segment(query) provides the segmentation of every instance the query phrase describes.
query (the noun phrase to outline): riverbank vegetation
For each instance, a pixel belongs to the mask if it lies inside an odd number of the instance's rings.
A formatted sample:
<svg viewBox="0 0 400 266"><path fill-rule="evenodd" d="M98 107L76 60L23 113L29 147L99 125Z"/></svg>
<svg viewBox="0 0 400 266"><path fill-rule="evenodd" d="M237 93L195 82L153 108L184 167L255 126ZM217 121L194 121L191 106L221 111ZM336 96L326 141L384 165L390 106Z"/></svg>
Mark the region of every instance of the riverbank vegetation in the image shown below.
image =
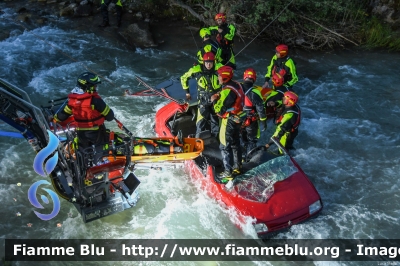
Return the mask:
<svg viewBox="0 0 400 266"><path fill-rule="evenodd" d="M188 0L184 1L176 0L165 1L161 0L146 0L146 5L158 6L164 16L183 16L189 25L199 28L216 24L213 19L216 13L221 12L226 13L228 22L234 24L237 28L237 36L242 39L247 38L259 38L266 41L277 43L285 42L290 45L310 49L328 49L337 47L354 46L369 48L386 48L391 50L400 51L400 40L398 32L384 22L382 18L375 17L372 13L371 1L363 0L338 0L334 1L328 0L267 0Z"/></svg>

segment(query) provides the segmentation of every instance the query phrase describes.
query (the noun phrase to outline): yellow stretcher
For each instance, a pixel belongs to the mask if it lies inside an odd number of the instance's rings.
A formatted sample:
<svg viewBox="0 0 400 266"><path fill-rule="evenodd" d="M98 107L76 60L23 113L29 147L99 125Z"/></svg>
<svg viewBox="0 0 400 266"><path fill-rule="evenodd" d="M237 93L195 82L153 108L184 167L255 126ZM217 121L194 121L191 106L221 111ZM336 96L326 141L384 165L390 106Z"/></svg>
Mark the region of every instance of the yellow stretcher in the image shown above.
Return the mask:
<svg viewBox="0 0 400 266"><path fill-rule="evenodd" d="M204 149L204 143L202 139L196 138L183 138L179 141L177 138L165 137L158 137L156 138L148 138L138 139L134 140L134 148L133 153L131 157L131 161L135 163L166 162L166 163L177 162L181 162L185 160L190 160L194 159L199 156ZM168 143L169 147L167 153L162 154L158 154L154 152L150 152L144 151L142 154L140 149L135 149L135 146L148 144L149 143L156 143L153 145L157 145L157 143ZM111 162L115 160L114 156L109 156L108 159ZM116 158L117 160L122 159L117 156ZM125 156L122 157L125 159Z"/></svg>

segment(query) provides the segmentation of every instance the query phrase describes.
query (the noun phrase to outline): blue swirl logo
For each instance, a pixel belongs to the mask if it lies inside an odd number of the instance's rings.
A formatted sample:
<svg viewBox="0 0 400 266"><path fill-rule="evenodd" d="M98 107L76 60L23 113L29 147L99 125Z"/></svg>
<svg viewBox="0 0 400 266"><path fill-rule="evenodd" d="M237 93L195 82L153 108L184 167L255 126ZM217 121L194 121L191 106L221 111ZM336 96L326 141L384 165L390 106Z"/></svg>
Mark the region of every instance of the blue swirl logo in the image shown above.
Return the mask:
<svg viewBox="0 0 400 266"><path fill-rule="evenodd" d="M53 191L49 189L44 188L43 190L45 190L50 196L54 204L52 212L49 214L43 214L36 211L33 212L37 215L38 219L39 218L46 221L51 219L53 218L59 213L60 209L60 202L58 197L56 193ZM30 202L33 206L37 208L42 209L44 208L38 201L36 196L38 187L43 184L47 184L50 185L50 182L49 182L45 180L40 180L31 185L28 191L28 198ZM45 195L41 195L41 199L45 204L49 204L49 200L48 199Z"/></svg>
<svg viewBox="0 0 400 266"><path fill-rule="evenodd" d="M39 152L36 156L34 160L33 167L36 173L37 173L42 176L46 176L52 172L57 164L58 160L58 153L56 153L51 157L48 159L45 165L45 170L43 169L43 165L45 161L46 158L54 152L57 148L59 144L59 140L51 131L47 130L49 137L49 141L48 145Z"/></svg>
<svg viewBox="0 0 400 266"><path fill-rule="evenodd" d="M59 144L59 139L51 131L47 130L49 137L49 141L48 145L39 152L36 156L34 160L33 167L36 173L42 176L46 176L52 172L56 166L58 161L58 154L57 152L52 156L45 162L46 158L48 158L57 148ZM58 197L56 193L49 189L43 188L50 196L54 204L52 212L49 214L44 214L34 211L38 218L46 221L52 219L59 213L60 209L60 202ZM44 208L39 202L36 196L38 187L43 184L51 185L49 181L43 180L39 180L30 186L28 193L28 198L31 204L35 207L40 209ZM41 199L45 204L49 204L49 199L45 195L41 195Z"/></svg>

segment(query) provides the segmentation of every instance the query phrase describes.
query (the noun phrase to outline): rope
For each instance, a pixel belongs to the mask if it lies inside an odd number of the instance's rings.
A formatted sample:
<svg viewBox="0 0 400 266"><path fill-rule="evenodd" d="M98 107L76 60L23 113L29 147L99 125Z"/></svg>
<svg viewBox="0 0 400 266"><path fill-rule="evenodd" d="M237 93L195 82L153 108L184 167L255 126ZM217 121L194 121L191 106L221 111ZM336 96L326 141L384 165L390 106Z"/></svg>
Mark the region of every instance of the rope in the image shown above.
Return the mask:
<svg viewBox="0 0 400 266"><path fill-rule="evenodd" d="M188 29L189 28L191 34L196 46L197 50L196 51L200 50L199 49L195 38L191 30L190 25L187 19L185 18L187 17L184 17L184 21L185 19L188 25Z"/></svg>
<svg viewBox="0 0 400 266"><path fill-rule="evenodd" d="M242 51L246 48L266 29L285 11L294 0L291 1L291 2L286 5L284 9L282 9L282 10L272 21L257 34L251 41L238 52L235 56L239 55Z"/></svg>

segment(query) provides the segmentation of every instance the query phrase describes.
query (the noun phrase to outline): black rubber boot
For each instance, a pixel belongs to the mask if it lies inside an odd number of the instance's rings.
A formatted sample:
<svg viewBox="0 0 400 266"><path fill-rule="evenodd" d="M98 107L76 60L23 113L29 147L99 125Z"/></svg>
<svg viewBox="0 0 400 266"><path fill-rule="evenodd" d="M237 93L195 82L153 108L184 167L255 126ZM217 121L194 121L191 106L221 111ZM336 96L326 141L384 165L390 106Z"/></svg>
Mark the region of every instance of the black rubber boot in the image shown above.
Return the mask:
<svg viewBox="0 0 400 266"><path fill-rule="evenodd" d="M105 27L110 26L109 22L108 13L108 5L104 4L102 4L101 7L101 12L103 19L102 25L101 23L99 26L100 27Z"/></svg>
<svg viewBox="0 0 400 266"><path fill-rule="evenodd" d="M116 8L117 18L117 27L120 27L121 26L122 16L122 7L117 5L115 8Z"/></svg>

